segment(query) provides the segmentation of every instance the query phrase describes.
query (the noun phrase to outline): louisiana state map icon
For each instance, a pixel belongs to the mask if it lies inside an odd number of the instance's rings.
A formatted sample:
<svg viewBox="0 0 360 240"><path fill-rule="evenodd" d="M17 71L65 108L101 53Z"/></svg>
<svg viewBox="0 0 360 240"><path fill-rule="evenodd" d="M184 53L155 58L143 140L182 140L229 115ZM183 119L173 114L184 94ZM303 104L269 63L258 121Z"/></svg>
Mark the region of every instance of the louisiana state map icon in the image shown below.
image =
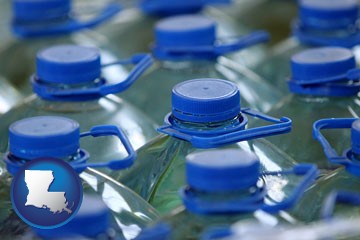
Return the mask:
<svg viewBox="0 0 360 240"><path fill-rule="evenodd" d="M49 229L59 227L70 221L75 216L81 205L83 193L82 185L79 176L71 166L61 159L49 158L43 158L30 161L20 168L13 179L11 187L11 199L13 207L16 212L21 219L28 224L34 227L45 229Z"/></svg>

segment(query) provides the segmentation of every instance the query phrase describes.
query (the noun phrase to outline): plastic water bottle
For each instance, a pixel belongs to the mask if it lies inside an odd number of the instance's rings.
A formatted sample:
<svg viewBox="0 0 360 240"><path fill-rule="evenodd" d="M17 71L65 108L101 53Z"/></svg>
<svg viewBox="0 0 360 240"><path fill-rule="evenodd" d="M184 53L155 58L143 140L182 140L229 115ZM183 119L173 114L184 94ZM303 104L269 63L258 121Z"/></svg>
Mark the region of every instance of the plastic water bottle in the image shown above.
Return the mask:
<svg viewBox="0 0 360 240"><path fill-rule="evenodd" d="M320 169L328 169L332 167L324 158L322 149L315 141L312 137L312 124L319 119L331 117L358 117L360 114L359 100L357 96L360 88L358 72L356 68L355 58L351 51L345 48L335 47L324 47L314 49L306 50L294 55L291 59L292 76L288 82L289 89L292 94L285 98L274 107L268 114L276 117L284 115L290 117L293 121L293 127L291 133L283 137L272 137L268 140L300 163L305 162L317 163ZM328 132L328 138L332 140L343 139L348 139L346 133L339 133L335 134ZM336 149L343 149L347 142L340 141L334 141L334 145Z"/></svg>
<svg viewBox="0 0 360 240"><path fill-rule="evenodd" d="M26 162L43 156L56 158L60 161L67 161L77 172L81 172L80 176L83 184L84 193L101 197L107 207L111 211L112 221L116 226L117 235L126 237L121 239L128 239L129 235L135 237L142 229L152 221L157 219L157 214L153 208L133 192L121 184L96 170L98 168L108 168L113 171L123 169L132 165L136 155L131 145L122 130L115 126L109 125L94 126L88 132L80 133L80 128L77 122L68 118L52 116L41 116L23 119L12 124L9 129L9 151L4 154L3 160L6 164L7 172L4 168L0 177L1 185L1 203L2 209L8 210L1 212L0 220L1 224L0 231L1 236L7 238L14 237L17 233L22 235L22 230L17 228L21 228L21 221L11 209L10 195L10 190L11 176L15 175L19 168ZM80 139L88 136L97 137L107 137L116 136L126 150L128 155L124 158L118 156L117 160L112 159L108 159L104 156L95 158L89 154L88 149L81 148ZM99 219L91 225L97 224L101 228L102 223ZM96 231L95 235L99 230L95 226L89 233ZM94 146L101 140L92 139ZM122 225L124 225L133 226L127 228ZM15 229L8 229L10 225ZM94 211L97 206L92 206ZM86 228L80 230L85 232ZM25 224L24 228L28 228Z"/></svg>
<svg viewBox="0 0 360 240"><path fill-rule="evenodd" d="M293 36L289 39L285 40L274 47L272 53L259 64L255 71L283 91L287 93L287 88L283 81L290 75L290 67L288 64L290 57L294 54L313 46L337 46L349 48L355 47L355 52L357 52L356 47L360 42L360 32L357 25L359 9L357 0L346 0L342 1L334 0L298 0L298 17L292 25Z"/></svg>
<svg viewBox="0 0 360 240"><path fill-rule="evenodd" d="M204 77L227 79L235 82L241 91L243 92L242 97L246 105L262 110L269 110L269 108L280 100L281 96L278 91L267 84L253 72L245 67L222 56L228 53L240 50L263 41L267 39L268 35L262 31L253 33L237 39L230 43L216 43L216 23L211 19L198 15L184 15L165 19L159 22L156 26L154 32L156 39L152 49L153 54L156 59L154 66L133 86L132 90L122 94L123 98L127 100L139 108L144 110L147 115L152 117L160 125L163 121L163 116L170 111L171 90L174 85L188 79L202 78Z"/></svg>
<svg viewBox="0 0 360 240"><path fill-rule="evenodd" d="M0 138L1 152L5 152L7 148L7 141L8 127L12 122L24 118L43 115L55 115L68 117L79 122L82 129L88 129L94 125L110 124L120 126L125 132L135 149L140 147L157 134L155 130L155 124L141 112L129 104L113 94L126 90L152 63L151 57L146 54L135 55L128 59L114 64L135 64L134 68L128 73L120 75L117 83L110 83L101 74L100 54L97 48L70 45L61 45L42 50L38 53L36 58L37 72L31 77L34 94L21 104L15 107L0 118ZM95 158L105 156L109 159L126 152L118 144L116 139L108 138L94 146L84 140L83 144Z"/></svg>
<svg viewBox="0 0 360 240"><path fill-rule="evenodd" d="M183 205L159 221L170 226L171 231L169 239L199 239L201 233L209 227L229 225L238 221L255 220L259 223L271 225L275 225L286 222L290 223L294 220L286 211L294 206L307 187L313 183L317 175L317 169L315 165L309 164L303 164L297 165L293 168L282 171L260 173L260 160L255 154L240 150L229 149L225 150L211 150L186 156L186 186L181 188L180 193ZM160 227L153 230L162 230ZM282 214L278 214L281 210Z"/></svg>
<svg viewBox="0 0 360 240"><path fill-rule="evenodd" d="M360 183L360 166L358 161L360 141L360 120L357 118L334 118L332 119L323 119L314 123L314 138L319 141L329 162L343 167L337 169L320 178L304 195L298 206L294 210L294 215L298 216L298 218L308 222L321 218L321 212L322 204L325 199L333 190L352 191L359 193L358 186ZM337 141L349 142L351 139L351 143L342 149L336 149L332 147L328 140L320 130L325 130L324 134L328 131L334 131L339 132L346 131L351 132L351 137L349 136L347 140L339 134L338 135ZM360 216L358 211L349 211L349 216ZM344 152L339 155L338 152Z"/></svg>
<svg viewBox="0 0 360 240"><path fill-rule="evenodd" d="M247 140L288 132L291 128L291 120L285 117L277 119L247 108L240 109L240 93L236 85L229 81L217 79L194 79L177 84L172 91L172 112L165 116L165 124L158 129L162 134L155 138L138 150L138 158L133 167L128 170L126 176L114 173L113 177L138 193L162 213L166 213L182 203L178 195L178 189L184 185L185 165L185 156L192 152L213 148L240 148L258 153L261 160L263 170L279 171L283 168L295 165L294 160L261 140L257 140L252 143ZM248 122L248 117L254 117L262 119L268 125L256 128L245 129Z"/></svg>
<svg viewBox="0 0 360 240"><path fill-rule="evenodd" d="M31 94L31 89L28 80L31 75L35 70L34 58L39 50L57 44L80 44L91 46L97 46L106 49L106 43L102 44L104 37L92 31L80 31L83 30L93 28L108 21L120 11L121 7L118 3L114 2L97 4L97 7L92 7L74 8L72 0L31 0L27 1L19 0L12 0L12 14L11 29L13 33L13 39L0 48L0 76L6 79L10 82L25 95Z"/></svg>

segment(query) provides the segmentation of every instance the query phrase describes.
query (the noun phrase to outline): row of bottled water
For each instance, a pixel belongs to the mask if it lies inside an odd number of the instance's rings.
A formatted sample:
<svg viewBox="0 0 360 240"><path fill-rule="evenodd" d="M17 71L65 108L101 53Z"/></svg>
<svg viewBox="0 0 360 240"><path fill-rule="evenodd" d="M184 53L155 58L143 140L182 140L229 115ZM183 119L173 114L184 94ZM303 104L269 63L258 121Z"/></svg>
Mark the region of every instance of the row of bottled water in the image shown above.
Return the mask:
<svg viewBox="0 0 360 240"><path fill-rule="evenodd" d="M360 98L360 70L358 66L360 53L359 4L356 0L218 0L108 0L100 1L72 0L0 0L0 191L0 239L133 239L144 240L193 239L212 240L219 239L360 239L360 189ZM20 219L12 207L10 192L12 178L25 163L41 157L49 157L68 162L79 174L83 185L84 199L80 210L70 222L56 229L41 229L29 226Z"/></svg>

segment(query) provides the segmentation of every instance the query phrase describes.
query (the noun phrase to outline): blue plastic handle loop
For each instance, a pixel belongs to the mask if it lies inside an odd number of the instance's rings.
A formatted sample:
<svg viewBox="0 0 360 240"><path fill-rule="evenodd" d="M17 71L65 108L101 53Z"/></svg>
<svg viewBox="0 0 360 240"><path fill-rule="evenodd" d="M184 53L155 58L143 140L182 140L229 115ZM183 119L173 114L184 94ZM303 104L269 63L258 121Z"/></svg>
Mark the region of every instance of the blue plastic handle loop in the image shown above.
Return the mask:
<svg viewBox="0 0 360 240"><path fill-rule="evenodd" d="M206 136L202 133L197 133L195 130L191 133L183 130L173 125L169 124L169 122L165 125L158 128L157 130L162 133L190 142L194 147L201 148L212 148L243 141L275 135L286 133L291 131L292 124L292 120L286 117L278 119L248 108L244 108L246 109L242 109L240 113L261 119L265 121L275 123L271 125L253 128L244 130L244 128L236 129L236 131L231 132L219 133L212 135Z"/></svg>
<svg viewBox="0 0 360 240"><path fill-rule="evenodd" d="M287 81L288 86L290 91L295 94L301 94L317 96L326 96L343 97L356 96L360 90L360 83L359 81L351 82L347 82L341 83L343 82L337 82L322 84L317 84L303 85L299 84L295 81Z"/></svg>
<svg viewBox="0 0 360 240"><path fill-rule="evenodd" d="M360 168L360 164L356 164L351 161L346 155L340 156L338 154L335 149L332 148L330 144L320 131L323 129L351 129L351 126L354 121L359 120L356 118L340 118L334 119L323 119L316 121L313 125L313 137L318 141L319 141L323 148L326 156L331 163L344 165L348 167L351 165L354 166L358 165Z"/></svg>
<svg viewBox="0 0 360 240"><path fill-rule="evenodd" d="M307 44L315 46L337 46L342 47L351 48L359 44L360 42L360 32L358 29L355 33L351 32L346 36L338 37L321 36L312 34L311 31L307 31L300 26L299 23L295 23L292 28L293 36L298 39L301 43Z"/></svg>
<svg viewBox="0 0 360 240"><path fill-rule="evenodd" d="M196 195L191 193L187 187L185 187L180 190L180 194L183 200L184 205L189 211L201 214L233 213L248 212L253 212L257 210L262 210L271 213L275 213L293 207L304 192L315 180L318 175L318 168L313 164L298 164L292 169L286 171L266 172L261 173L264 177L268 175L276 176L293 174L303 176L302 180L289 196L289 197L281 202L271 205L266 204L263 199L254 198L253 196L248 199L234 200L226 202L211 202L196 197ZM266 185L263 192L260 196L266 197Z"/></svg>
<svg viewBox="0 0 360 240"><path fill-rule="evenodd" d="M269 41L270 37L269 33L265 31L256 31L247 35L238 37L234 40L227 43L221 43L226 40L231 38L222 38L217 40L214 45L208 46L210 45L204 46L187 46L181 47L183 46L173 47L155 47L153 51L160 51L170 56L173 54L175 55L180 54L190 54L196 56L196 55L203 56L211 56L216 57L220 56L236 51L242 50L257 44L267 42Z"/></svg>
<svg viewBox="0 0 360 240"><path fill-rule="evenodd" d="M88 132L81 133L80 137L85 137L90 136L94 137L107 136L114 136L118 138L121 142L126 150L128 154L128 156L122 159L111 160L107 162L95 163L87 163L81 164L74 166L75 170L81 171L88 167L95 168L108 168L112 170L117 170L127 168L133 164L136 157L136 153L127 137L121 129L113 125L102 125L96 126L91 128Z"/></svg>
<svg viewBox="0 0 360 240"><path fill-rule="evenodd" d="M223 55L232 52L247 48L252 46L266 42L270 41L270 35L268 32L264 31L256 31L249 34L236 39L236 40L232 42L227 44L225 43L222 44L220 43L215 46L214 49L216 55ZM221 39L218 40L221 41Z"/></svg>
<svg viewBox="0 0 360 240"><path fill-rule="evenodd" d="M69 18L60 24L55 24L47 26L40 26L35 24L34 26L27 24L26 25L18 24L15 20L12 24L13 31L17 36L25 38L41 37L48 36L63 34L78 31L82 29L94 27L108 20L114 16L121 11L122 7L119 3L111 2L100 11L98 15L91 19L86 21L81 21L75 18Z"/></svg>
<svg viewBox="0 0 360 240"><path fill-rule="evenodd" d="M59 88L41 83L41 79L39 79L35 76L32 76L31 81L33 88L34 92L41 96L48 98L60 99L63 98L74 100L79 100L87 98L100 98L109 94L113 94L121 92L127 90L153 63L153 58L148 54L137 54L128 59L104 65L103 67L105 67L117 64L137 64L131 71L126 79L118 83L110 85L106 85L106 80L102 79L100 86L90 88L82 89L59 89Z"/></svg>
<svg viewBox="0 0 360 240"><path fill-rule="evenodd" d="M343 191L339 190L341 191L332 191L326 198L323 204L321 211L321 218L325 220L331 220L333 217L334 212L336 204L337 203L341 203L356 206L360 206L360 194L353 192L347 191Z"/></svg>
<svg viewBox="0 0 360 240"><path fill-rule="evenodd" d="M348 70L345 74L334 76L326 78L322 78L310 80L296 80L296 83L300 85L307 85L320 84L334 82L339 81L354 80L359 81L360 77L360 69L356 68L357 69L352 69Z"/></svg>

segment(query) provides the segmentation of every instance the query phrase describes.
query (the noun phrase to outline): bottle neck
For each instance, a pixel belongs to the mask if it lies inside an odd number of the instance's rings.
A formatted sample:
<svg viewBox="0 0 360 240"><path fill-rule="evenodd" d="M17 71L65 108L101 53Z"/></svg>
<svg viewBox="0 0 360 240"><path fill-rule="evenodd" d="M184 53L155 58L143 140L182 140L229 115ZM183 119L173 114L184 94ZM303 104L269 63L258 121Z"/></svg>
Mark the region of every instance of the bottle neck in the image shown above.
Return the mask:
<svg viewBox="0 0 360 240"><path fill-rule="evenodd" d="M158 59L158 60L160 67L166 69L174 71L188 70L190 69L193 71L202 72L206 71L213 66L216 61L206 60L184 60L180 61L162 60Z"/></svg>
<svg viewBox="0 0 360 240"><path fill-rule="evenodd" d="M37 80L42 84L47 86L51 88L54 88L64 90L83 89L88 89L92 88L97 87L104 84L104 79L100 78L98 78L91 81L86 82L82 83L53 83L44 81L40 79Z"/></svg>
<svg viewBox="0 0 360 240"><path fill-rule="evenodd" d="M101 101L102 99L91 100L85 101L75 101L59 100L55 100L43 98L39 95L34 102L35 107L42 110L50 112L67 113L87 111L93 111L98 109L101 108Z"/></svg>
<svg viewBox="0 0 360 240"><path fill-rule="evenodd" d="M320 36L324 38L342 38L347 37L356 33L359 29L355 26L349 26L349 27L345 29L328 29L330 30L322 29L308 28L304 29L304 31L311 35L316 36Z"/></svg>
<svg viewBox="0 0 360 240"><path fill-rule="evenodd" d="M183 129L199 131L208 131L225 129L235 127L239 125L243 120L242 116L240 114L235 117L231 119L223 121L217 122L190 122L181 120L174 117L174 121L173 122L178 128Z"/></svg>
<svg viewBox="0 0 360 240"><path fill-rule="evenodd" d="M298 27L303 31L316 35L320 35L326 37L346 37L355 33L360 30L357 23L355 19L335 19L337 18L329 19L313 19L309 21L311 19L304 19L300 18L295 21L294 26Z"/></svg>
<svg viewBox="0 0 360 240"><path fill-rule="evenodd" d="M246 206L244 205L250 206L259 205L259 206L263 204L266 190L265 185L264 179L260 178L255 185L251 187L246 189L232 190L231 191L227 190L210 192L198 190L190 187L185 188L186 195L183 199L183 203L188 211L197 214L210 214L214 213L218 214L237 213L243 213L244 211L234 209L239 209L240 204L245 210ZM200 212L199 209L203 209Z"/></svg>
<svg viewBox="0 0 360 240"><path fill-rule="evenodd" d="M95 79L95 80L83 83L76 83L72 84L66 83L51 83L43 81L35 77L35 80L33 80L33 88L34 92L42 99L51 101L70 102L81 102L92 101L100 99L101 97L100 95L91 93L91 89L95 89L100 87L106 83L105 79L101 78ZM90 89L90 93L85 92ZM69 90L71 93L70 95Z"/></svg>
<svg viewBox="0 0 360 240"><path fill-rule="evenodd" d="M40 27L46 27L54 25L62 24L70 20L69 16L67 15L63 15L65 16L60 16L52 18L46 19L37 20L31 21L27 20L15 19L14 23L18 25L20 25L24 27L35 27L33 26Z"/></svg>
<svg viewBox="0 0 360 240"><path fill-rule="evenodd" d="M70 163L78 161L82 158L81 150L79 148L76 152L70 155L68 155L64 157L56 157L56 158L64 161ZM21 164L25 164L25 163L30 161L34 159L35 158L29 158L19 157L14 155L10 153L8 156L9 158L9 160L14 161L17 163Z"/></svg>

